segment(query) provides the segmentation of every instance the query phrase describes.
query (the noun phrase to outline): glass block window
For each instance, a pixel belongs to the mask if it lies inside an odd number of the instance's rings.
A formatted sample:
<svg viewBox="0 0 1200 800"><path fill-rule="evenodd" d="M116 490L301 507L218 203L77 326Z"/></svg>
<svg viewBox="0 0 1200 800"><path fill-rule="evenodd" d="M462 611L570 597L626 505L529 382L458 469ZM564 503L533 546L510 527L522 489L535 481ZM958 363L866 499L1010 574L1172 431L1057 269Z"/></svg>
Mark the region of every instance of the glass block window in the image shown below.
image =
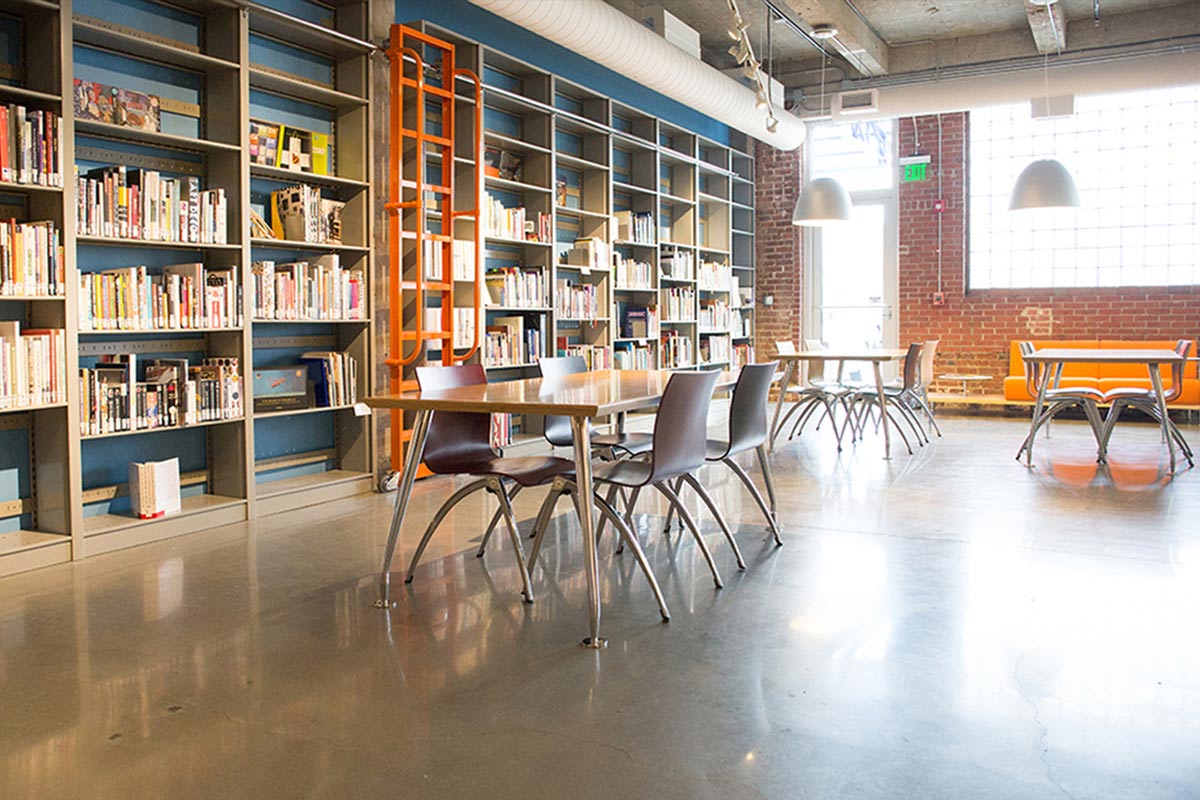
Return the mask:
<svg viewBox="0 0 1200 800"><path fill-rule="evenodd" d="M1197 206L1200 182L1200 87L1195 86L1077 99L1074 116L1044 120L1031 119L1029 103L971 111L969 115L969 287L973 289L1000 288L1084 288L1126 286L1174 286L1200 283L1200 213ZM1008 210L1010 194L1018 175L1031 161L1051 157L1060 160L1074 176L1082 204L1079 210Z"/></svg>

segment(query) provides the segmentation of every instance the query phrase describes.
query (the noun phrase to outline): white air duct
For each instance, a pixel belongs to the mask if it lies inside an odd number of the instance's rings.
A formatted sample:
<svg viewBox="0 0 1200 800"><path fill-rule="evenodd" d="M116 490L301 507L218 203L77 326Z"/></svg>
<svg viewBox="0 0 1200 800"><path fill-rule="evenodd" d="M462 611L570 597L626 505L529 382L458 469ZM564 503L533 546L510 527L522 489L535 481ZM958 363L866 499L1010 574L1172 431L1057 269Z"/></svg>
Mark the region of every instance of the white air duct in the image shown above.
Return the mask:
<svg viewBox="0 0 1200 800"><path fill-rule="evenodd" d="M697 111L779 149L792 150L800 146L805 138L805 124L793 115L778 109L779 126L773 134L766 129L767 114L757 107L755 93L707 64L686 54L644 26L601 0L470 0L475 4Z"/></svg>

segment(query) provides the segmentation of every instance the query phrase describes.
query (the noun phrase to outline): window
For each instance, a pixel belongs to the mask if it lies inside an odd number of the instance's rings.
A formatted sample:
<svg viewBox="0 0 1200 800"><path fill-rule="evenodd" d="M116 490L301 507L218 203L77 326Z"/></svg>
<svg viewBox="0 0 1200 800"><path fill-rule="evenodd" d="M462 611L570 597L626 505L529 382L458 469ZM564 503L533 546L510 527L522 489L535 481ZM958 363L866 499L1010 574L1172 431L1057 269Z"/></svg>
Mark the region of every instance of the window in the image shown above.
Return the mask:
<svg viewBox="0 0 1200 800"><path fill-rule="evenodd" d="M893 153L893 125L891 121L867 121L850 124L830 124L809 126L808 145L811 149L811 178L834 177L850 192L891 188L894 184Z"/></svg>
<svg viewBox="0 0 1200 800"><path fill-rule="evenodd" d="M1186 285L1200 283L1200 236L1197 198L1200 179L1200 86L1077 99L1074 116L1047 120L1031 120L1028 103L973 111L969 114L970 148L970 288L1042 288ZM1082 204L1079 210L1008 211L1009 195L1018 175L1032 160L1051 157L1059 159L1074 176Z"/></svg>

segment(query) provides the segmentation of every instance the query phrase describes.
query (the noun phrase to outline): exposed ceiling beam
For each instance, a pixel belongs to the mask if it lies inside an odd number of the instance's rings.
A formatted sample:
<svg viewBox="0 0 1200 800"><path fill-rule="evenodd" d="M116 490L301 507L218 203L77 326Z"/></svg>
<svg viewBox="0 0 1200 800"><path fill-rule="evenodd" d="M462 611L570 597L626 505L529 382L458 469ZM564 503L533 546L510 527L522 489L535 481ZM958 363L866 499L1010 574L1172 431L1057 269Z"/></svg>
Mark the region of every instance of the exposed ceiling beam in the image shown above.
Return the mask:
<svg viewBox="0 0 1200 800"><path fill-rule="evenodd" d="M1026 14L1037 49L1040 54L1060 53L1066 49L1067 20L1062 2L1054 2L1050 5L1038 4L1024 0Z"/></svg>
<svg viewBox="0 0 1200 800"><path fill-rule="evenodd" d="M886 75L889 70L889 47L847 5L843 0L786 0L786 5L799 15L807 25L832 24L840 31L831 42L835 49L866 77L875 77Z"/></svg>

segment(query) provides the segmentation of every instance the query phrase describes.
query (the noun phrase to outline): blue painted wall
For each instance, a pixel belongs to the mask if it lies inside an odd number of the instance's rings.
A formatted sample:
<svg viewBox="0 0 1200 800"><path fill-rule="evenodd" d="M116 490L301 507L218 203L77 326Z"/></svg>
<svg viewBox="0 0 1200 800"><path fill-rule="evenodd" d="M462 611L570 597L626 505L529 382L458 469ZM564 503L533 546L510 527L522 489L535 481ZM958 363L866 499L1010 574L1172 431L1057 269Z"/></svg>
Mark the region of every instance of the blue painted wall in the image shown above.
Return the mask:
<svg viewBox="0 0 1200 800"><path fill-rule="evenodd" d="M607 96L723 144L729 141L728 126L645 87L625 77L486 11L466 0L396 0L396 22L409 22L425 19Z"/></svg>

